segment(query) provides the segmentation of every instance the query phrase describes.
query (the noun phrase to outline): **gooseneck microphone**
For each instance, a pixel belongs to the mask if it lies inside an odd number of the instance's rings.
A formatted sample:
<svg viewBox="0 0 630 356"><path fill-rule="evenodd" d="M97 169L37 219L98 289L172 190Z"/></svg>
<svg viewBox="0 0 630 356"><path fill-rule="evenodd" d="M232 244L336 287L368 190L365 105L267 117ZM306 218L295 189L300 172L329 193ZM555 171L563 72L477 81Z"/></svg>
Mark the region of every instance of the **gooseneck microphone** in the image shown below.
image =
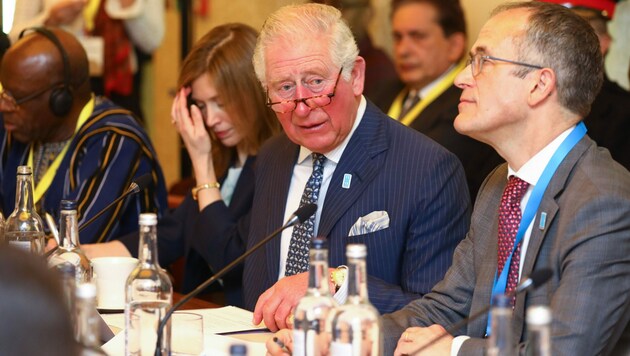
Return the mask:
<svg viewBox="0 0 630 356"><path fill-rule="evenodd" d="M159 325L157 331L157 336L155 352L155 356L160 356L160 348L163 330L171 315L183 305L213 283L230 271L247 257L267 243L285 229L295 225L298 223L302 223L308 219L317 211L317 204L306 204L295 211L289 218L286 223L279 228L268 235L262 240L208 279L192 291L183 297L180 301L175 304L166 312Z"/></svg>
<svg viewBox="0 0 630 356"><path fill-rule="evenodd" d="M79 232L83 230L111 208L116 205L116 204L130 195L138 193L146 188L152 182L152 178L151 174L144 174L132 182L124 193L117 198L111 203L102 209L90 219L84 223L78 228ZM44 257L47 258L59 248L56 246L44 254Z"/></svg>
<svg viewBox="0 0 630 356"><path fill-rule="evenodd" d="M510 298L523 292L537 288L547 282L553 274L552 270L548 268L538 270L534 271L526 278L519 283L514 290L507 294L507 297ZM492 305L488 305L472 315L450 326L445 328L445 332L436 337L416 351L416 353L424 350L433 345L447 335L451 335L456 331L483 315L487 315Z"/></svg>
<svg viewBox="0 0 630 356"><path fill-rule="evenodd" d="M152 182L152 178L151 174L144 174L131 183L126 191L112 202L101 210L91 218L79 227L79 233L83 230L116 204L130 195L135 194L143 190Z"/></svg>

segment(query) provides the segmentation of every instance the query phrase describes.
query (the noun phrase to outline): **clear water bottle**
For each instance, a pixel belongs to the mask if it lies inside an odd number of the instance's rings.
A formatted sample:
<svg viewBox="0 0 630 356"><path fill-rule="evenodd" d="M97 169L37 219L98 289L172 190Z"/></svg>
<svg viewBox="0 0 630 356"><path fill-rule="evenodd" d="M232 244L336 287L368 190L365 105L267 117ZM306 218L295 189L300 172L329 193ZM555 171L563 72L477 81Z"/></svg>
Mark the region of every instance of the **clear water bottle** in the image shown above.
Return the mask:
<svg viewBox="0 0 630 356"><path fill-rule="evenodd" d="M294 312L293 347L293 356L308 356L323 355L322 347L328 342L326 332L326 319L329 312L332 308L336 307L336 303L332 297L329 290L328 275L328 252L325 239L321 238L315 238L312 242L310 252L309 279L308 288L305 296L301 298Z"/></svg>
<svg viewBox="0 0 630 356"><path fill-rule="evenodd" d="M544 305L535 305L527 308L526 318L528 333L528 341L527 354L533 356L551 356L551 345L550 326L552 319L552 315L549 307Z"/></svg>
<svg viewBox="0 0 630 356"><path fill-rule="evenodd" d="M503 294L500 294L493 296L490 317L491 332L488 341L487 356L510 356L515 355L516 351L512 336L512 318L513 310L511 304L511 298Z"/></svg>
<svg viewBox="0 0 630 356"><path fill-rule="evenodd" d="M374 356L382 355L383 337L381 323L378 312L369 301L368 296L366 264L365 260L367 253L366 246L362 244L349 244L346 253L348 264L348 296L345 304L330 312L329 316L330 330L332 337L330 348L330 355L336 356L347 355L361 356L370 355Z"/></svg>
<svg viewBox="0 0 630 356"><path fill-rule="evenodd" d="M77 202L73 200L62 200L60 206L60 222L59 237L61 241L61 245L49 258L48 262L49 266L54 267L63 264L70 264L75 266L76 283L78 284L91 282L93 273L91 262L85 254L80 248L78 226L77 206Z"/></svg>
<svg viewBox="0 0 630 356"><path fill-rule="evenodd" d="M19 166L17 172L16 197L15 209L7 219L5 226L5 240L11 245L25 251L29 251L36 254L43 254L45 246L45 238L42 220L36 212L34 207L32 168L28 166Z"/></svg>
<svg viewBox="0 0 630 356"><path fill-rule="evenodd" d="M100 317L96 309L96 286L91 283L78 284L76 290L76 301L75 316L77 332L76 337L80 347L79 356L93 356L108 355L101 349L100 332Z"/></svg>
<svg viewBox="0 0 630 356"><path fill-rule="evenodd" d="M157 217L153 212L139 215L140 235L138 265L130 274L127 280L125 298L126 296L125 317L125 355L154 355L157 338L157 328L160 321L172 304L173 288L167 273L161 269L158 263L156 233ZM170 355L170 322L166 324L161 340L160 355Z"/></svg>
<svg viewBox="0 0 630 356"><path fill-rule="evenodd" d="M68 312L71 317L72 323L76 331L76 316L75 309L76 301L75 303L76 285L76 277L75 266L71 264L60 264L55 267L55 271L58 273L61 283L63 291L64 298Z"/></svg>

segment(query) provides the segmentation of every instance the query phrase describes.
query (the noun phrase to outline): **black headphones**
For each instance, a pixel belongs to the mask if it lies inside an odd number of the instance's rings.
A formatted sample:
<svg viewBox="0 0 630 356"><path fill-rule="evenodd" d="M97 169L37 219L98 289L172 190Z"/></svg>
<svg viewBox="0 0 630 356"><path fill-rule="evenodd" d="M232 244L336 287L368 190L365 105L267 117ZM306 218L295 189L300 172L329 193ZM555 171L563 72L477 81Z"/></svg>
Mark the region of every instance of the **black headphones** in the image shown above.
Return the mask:
<svg viewBox="0 0 630 356"><path fill-rule="evenodd" d="M73 99L73 95L70 81L71 79L69 57L56 35L48 29L43 27L35 27L22 30L19 35L19 39L22 38L26 31L34 31L49 39L57 48L61 54L64 74L63 82L61 86L52 89L50 96L49 103L50 110L57 116L64 116L69 112L72 106Z"/></svg>

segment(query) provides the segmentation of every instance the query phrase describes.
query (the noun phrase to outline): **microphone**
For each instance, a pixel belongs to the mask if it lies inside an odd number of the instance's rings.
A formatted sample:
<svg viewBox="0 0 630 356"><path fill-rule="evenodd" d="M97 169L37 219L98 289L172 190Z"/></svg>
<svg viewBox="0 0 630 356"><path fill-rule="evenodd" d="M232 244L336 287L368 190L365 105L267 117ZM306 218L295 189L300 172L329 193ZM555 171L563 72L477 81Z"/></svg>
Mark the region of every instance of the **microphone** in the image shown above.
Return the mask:
<svg viewBox="0 0 630 356"><path fill-rule="evenodd" d="M131 183L125 192L87 221L78 227L79 233L83 230L120 201L124 199L130 195L135 194L145 189L152 181L152 175L147 173L139 177ZM47 258L58 249L59 245L58 245L53 248L44 254L44 257Z"/></svg>
<svg viewBox="0 0 630 356"><path fill-rule="evenodd" d="M130 184L126 191L112 202L79 227L79 233L83 230L111 208L116 205L116 204L130 195L135 194L143 190L152 182L152 175L147 173L139 177L134 181Z"/></svg>
<svg viewBox="0 0 630 356"><path fill-rule="evenodd" d="M544 268L539 270L534 271L526 278L519 283L514 290L507 294L507 297L511 298L514 296L530 290L538 288L549 280L553 274L552 270L548 268ZM416 353L424 350L436 343L447 335L451 335L456 331L483 315L487 315L492 305L488 305L472 315L450 326L445 328L445 332L439 335L426 344L422 346L419 350L415 351Z"/></svg>
<svg viewBox="0 0 630 356"><path fill-rule="evenodd" d="M162 336L164 327L173 313L183 305L213 283L230 271L247 257L267 243L285 229L304 222L308 219L317 211L317 204L306 204L298 209L292 214L284 225L274 231L233 261L227 265L192 291L186 295L178 302L171 307L165 314L159 324L157 331L157 336L155 352L155 356L159 356Z"/></svg>

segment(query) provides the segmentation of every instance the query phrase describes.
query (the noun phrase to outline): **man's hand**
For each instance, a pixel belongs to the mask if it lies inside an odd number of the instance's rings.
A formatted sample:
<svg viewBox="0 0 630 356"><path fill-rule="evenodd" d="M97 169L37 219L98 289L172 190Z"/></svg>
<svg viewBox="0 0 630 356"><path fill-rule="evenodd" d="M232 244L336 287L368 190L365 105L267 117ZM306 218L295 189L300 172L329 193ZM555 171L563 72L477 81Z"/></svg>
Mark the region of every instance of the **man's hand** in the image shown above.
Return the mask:
<svg viewBox="0 0 630 356"><path fill-rule="evenodd" d="M54 237L50 236L51 237L47 237L46 241L45 252L48 252L53 249L57 247L58 245Z"/></svg>
<svg viewBox="0 0 630 356"><path fill-rule="evenodd" d="M421 355L450 355L451 348L453 337L447 333L445 329L439 325L435 324L428 327L412 327L405 330L398 342L397 347L394 353L395 356L408 355L420 356ZM426 345L442 335L445 335L441 339L425 349L421 349Z"/></svg>
<svg viewBox="0 0 630 356"><path fill-rule="evenodd" d="M267 355L274 356L278 356L291 355L293 347L292 346L293 341L292 339L293 335L293 331L289 329L284 329L275 333L273 337L271 337L266 341ZM281 346L284 345L284 347Z"/></svg>
<svg viewBox="0 0 630 356"><path fill-rule="evenodd" d="M260 296L256 304L254 312L253 324L257 325L264 320L266 326L273 332L290 327L287 323L287 318L298 303L301 297L305 295L308 284L308 272L282 278Z"/></svg>

